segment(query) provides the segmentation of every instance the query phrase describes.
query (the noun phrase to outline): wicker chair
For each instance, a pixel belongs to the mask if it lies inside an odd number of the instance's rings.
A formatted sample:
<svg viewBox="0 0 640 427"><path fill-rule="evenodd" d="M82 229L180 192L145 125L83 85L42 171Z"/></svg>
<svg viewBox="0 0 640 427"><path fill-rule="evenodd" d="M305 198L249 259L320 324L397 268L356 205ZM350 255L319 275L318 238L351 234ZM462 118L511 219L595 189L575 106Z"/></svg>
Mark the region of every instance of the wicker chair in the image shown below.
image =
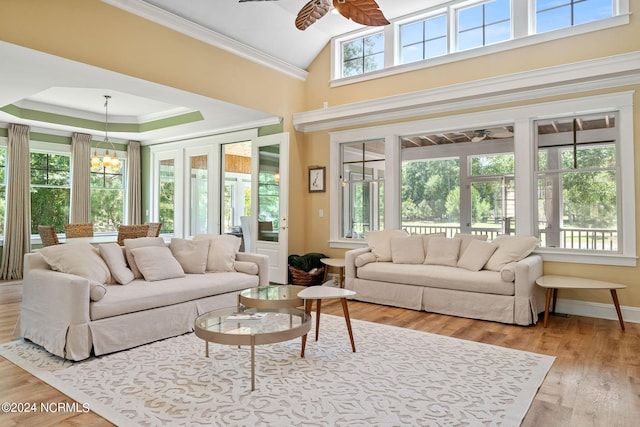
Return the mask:
<svg viewBox="0 0 640 427"><path fill-rule="evenodd" d="M72 224L64 224L65 234L67 238L88 237L93 237L94 233L93 228L93 223L74 223Z"/></svg>
<svg viewBox="0 0 640 427"><path fill-rule="evenodd" d="M149 226L148 230L147 237L158 237L161 229L162 223L158 222L152 222L144 224Z"/></svg>
<svg viewBox="0 0 640 427"><path fill-rule="evenodd" d="M143 224L141 225L120 225L118 229L118 236L117 241L120 246L124 246L124 239L133 239L148 236L149 224Z"/></svg>
<svg viewBox="0 0 640 427"><path fill-rule="evenodd" d="M49 246L56 245L60 244L54 226L49 226L39 225L38 230L41 240L43 247Z"/></svg>

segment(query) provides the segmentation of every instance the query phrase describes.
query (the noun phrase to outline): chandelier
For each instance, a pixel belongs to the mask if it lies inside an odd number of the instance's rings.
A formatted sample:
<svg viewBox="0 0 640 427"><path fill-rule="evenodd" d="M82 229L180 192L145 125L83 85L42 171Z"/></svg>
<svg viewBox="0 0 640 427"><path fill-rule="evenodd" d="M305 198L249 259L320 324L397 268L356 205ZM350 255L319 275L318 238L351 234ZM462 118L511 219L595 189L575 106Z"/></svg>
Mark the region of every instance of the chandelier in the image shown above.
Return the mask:
<svg viewBox="0 0 640 427"><path fill-rule="evenodd" d="M101 158L98 153L98 149L102 143L98 143L91 158L91 168L98 168L102 166L106 168L110 167L114 169L119 169L120 165L120 161L117 156L114 145L108 140L108 103L111 96L109 95L104 95L105 101L104 105L105 109L105 136L102 144L106 145L104 154ZM109 144L111 146L112 152L109 151Z"/></svg>

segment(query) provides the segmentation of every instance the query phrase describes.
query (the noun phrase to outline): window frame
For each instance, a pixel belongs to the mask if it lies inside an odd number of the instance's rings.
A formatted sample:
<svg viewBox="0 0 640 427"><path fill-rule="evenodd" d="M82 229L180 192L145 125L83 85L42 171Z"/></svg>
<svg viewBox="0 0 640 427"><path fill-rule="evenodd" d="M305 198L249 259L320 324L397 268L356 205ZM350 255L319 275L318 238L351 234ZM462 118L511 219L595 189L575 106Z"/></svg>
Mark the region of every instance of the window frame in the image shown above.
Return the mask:
<svg viewBox="0 0 640 427"><path fill-rule="evenodd" d="M445 8L441 5L393 20L391 24L384 27L385 51L384 69L370 72L355 76L343 77L341 70L341 42L359 38L376 31L381 31L378 27L355 31L333 38L331 42L331 66L330 87L337 87L360 82L460 61L574 36L629 24L630 19L629 0L613 0L612 17L539 33L535 33L535 1L511 1L511 39L462 51L456 51L457 41L451 34L456 32L455 14L457 9L483 2L480 0L451 2ZM400 25L418 21L444 12L447 14L449 50L447 54L408 63L401 63Z"/></svg>
<svg viewBox="0 0 640 427"><path fill-rule="evenodd" d="M424 133L436 133L458 128L483 128L501 125L508 122L513 123L514 131L515 178L517 191L515 197L517 223L516 234L534 235L535 219L532 209L537 208L537 188L534 171L535 146L531 139L536 121L571 114L587 114L617 111L619 119L619 177L621 198L619 207L622 220L619 232L631 236L636 234L636 210L635 191L633 90L608 94L582 97L550 102L534 103L511 108L488 110L474 113L446 116L430 119L341 131L329 132L331 171L340 171L340 144L365 140L384 139L386 164L385 173L385 228L397 228L401 226L401 164L400 137ZM636 238L627 238L622 242L620 253L578 253L574 250L565 250L558 248L540 248L535 251L547 261L600 264L609 265L635 266L637 262L636 255ZM336 248L357 248L365 245L364 241L352 241L339 237L340 212L337 198L330 198L330 246ZM339 174L334 172L329 177L330 190L339 195Z"/></svg>
<svg viewBox="0 0 640 427"><path fill-rule="evenodd" d="M118 169L119 173L107 173L103 165L97 170L90 169L90 201L92 197L92 192L94 189L109 190L115 190L114 188L102 187L95 187L91 185L91 175L100 174L103 181L105 180L107 175L121 175L122 188L117 190L122 192L123 198L122 220L121 224L125 224L127 219L128 203L127 191L128 171L129 171L126 158L126 152L121 152L117 151L116 153L121 160L120 168ZM117 235L119 229L117 229L101 232L96 232L95 235ZM94 222L93 216L90 221Z"/></svg>

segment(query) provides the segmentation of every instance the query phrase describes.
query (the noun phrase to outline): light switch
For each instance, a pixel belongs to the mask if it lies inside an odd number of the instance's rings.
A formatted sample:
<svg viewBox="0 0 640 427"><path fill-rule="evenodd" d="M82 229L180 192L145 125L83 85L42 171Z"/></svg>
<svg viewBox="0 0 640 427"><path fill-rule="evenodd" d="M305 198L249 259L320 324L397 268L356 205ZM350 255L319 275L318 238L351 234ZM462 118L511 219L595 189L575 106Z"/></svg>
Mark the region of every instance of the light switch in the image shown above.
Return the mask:
<svg viewBox="0 0 640 427"><path fill-rule="evenodd" d="M322 217L320 218L324 217L324 211L323 209L319 209L319 217Z"/></svg>

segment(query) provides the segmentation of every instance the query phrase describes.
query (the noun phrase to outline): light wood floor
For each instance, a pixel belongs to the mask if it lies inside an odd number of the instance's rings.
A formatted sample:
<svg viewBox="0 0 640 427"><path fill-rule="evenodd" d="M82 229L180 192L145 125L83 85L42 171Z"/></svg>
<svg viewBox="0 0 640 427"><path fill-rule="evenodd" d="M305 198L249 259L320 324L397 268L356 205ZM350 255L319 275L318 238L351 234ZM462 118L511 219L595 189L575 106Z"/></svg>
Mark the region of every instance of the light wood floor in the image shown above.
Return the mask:
<svg viewBox="0 0 640 427"><path fill-rule="evenodd" d="M617 321L574 316L568 317L552 316L546 329L540 323L536 326L524 327L459 318L350 301L349 308L352 318L409 328L501 346L555 356L555 361L523 422L522 426L629 427L639 425L640 415L640 324L628 323L626 332L622 332ZM73 402L63 394L0 357L0 402ZM25 426L75 425L82 426L103 426L112 425L93 412L82 414L57 413L15 414L0 413L0 424L4 427L16 425ZM0 344L13 339L12 333L19 311L21 299L21 285L4 285L0 282ZM336 300L323 302L322 312L342 316L341 304ZM356 336L356 348L358 341L367 338Z"/></svg>

